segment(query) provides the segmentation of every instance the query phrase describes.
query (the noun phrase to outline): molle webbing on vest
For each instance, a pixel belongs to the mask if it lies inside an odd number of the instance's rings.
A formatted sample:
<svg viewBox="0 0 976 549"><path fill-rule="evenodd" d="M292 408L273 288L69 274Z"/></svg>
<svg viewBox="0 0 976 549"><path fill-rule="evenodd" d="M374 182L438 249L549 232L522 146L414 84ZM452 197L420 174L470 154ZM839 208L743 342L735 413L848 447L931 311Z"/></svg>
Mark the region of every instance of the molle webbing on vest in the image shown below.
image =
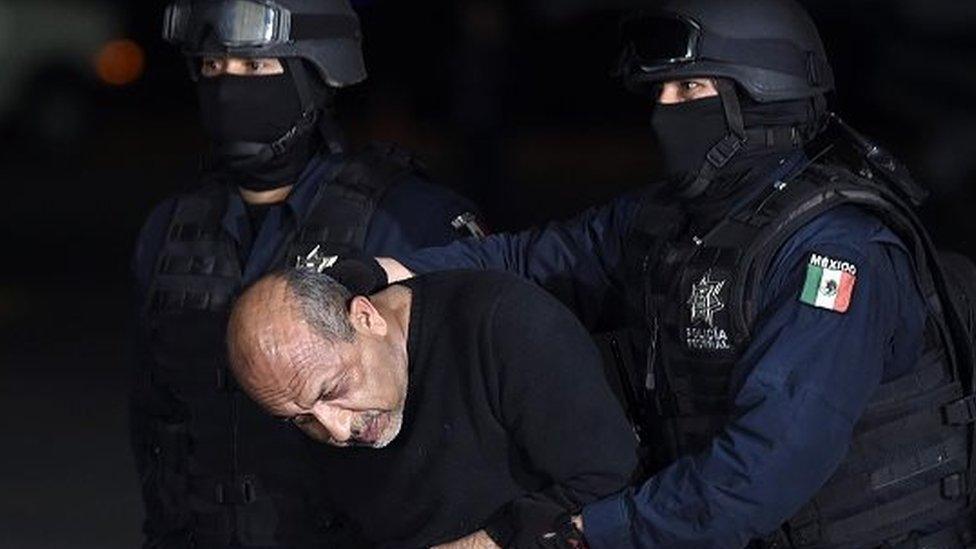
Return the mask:
<svg viewBox="0 0 976 549"><path fill-rule="evenodd" d="M691 234L671 235L647 212L638 225L647 264L655 267L645 272L649 324L660 327L654 372L654 397L673 459L702 451L728 423L736 388L732 386L732 370L750 342L764 277L784 244L805 225L826 212L843 205L855 205L878 217L902 239L913 259L917 280L930 309L926 336L927 347L915 371L881 385L855 429L851 450L830 480L812 500L775 535L766 540L768 546L817 547L873 547L904 542L918 529L943 522L955 529L971 502L973 453L971 399L972 344L955 308L947 305L950 293L935 249L911 208L882 182L862 178L839 166L817 162L787 182L778 182L748 207L738 210L702 239ZM963 547L958 536L954 542L940 547Z"/></svg>
<svg viewBox="0 0 976 549"><path fill-rule="evenodd" d="M213 182L178 199L144 307L153 357L152 390L172 396L178 405L176 417L154 418L149 437L153 443L149 484L153 505L149 519L153 534L183 536L199 547L254 546L319 546L329 538L324 532L329 521L314 515L310 499L315 497L293 479L265 477L260 471L292 444L301 455L301 435L267 417L237 389L227 369L224 335L230 306L242 287L242 268L236 245L221 225L231 188ZM406 154L392 146L375 146L344 160L333 180L323 184L307 210L276 253L273 268L291 267L296 259L318 246L324 255L338 255L363 248L372 217L385 192L401 178L420 169ZM279 460L272 465L280 469L295 468Z"/></svg>

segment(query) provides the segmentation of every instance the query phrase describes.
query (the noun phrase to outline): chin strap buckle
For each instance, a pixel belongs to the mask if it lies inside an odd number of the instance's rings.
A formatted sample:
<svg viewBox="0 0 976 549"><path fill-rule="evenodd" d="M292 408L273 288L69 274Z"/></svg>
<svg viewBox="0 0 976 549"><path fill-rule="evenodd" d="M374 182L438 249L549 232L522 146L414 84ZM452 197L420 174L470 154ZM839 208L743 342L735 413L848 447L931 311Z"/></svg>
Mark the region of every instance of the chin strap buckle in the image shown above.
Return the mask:
<svg viewBox="0 0 976 549"><path fill-rule="evenodd" d="M707 153L706 158L709 163L716 169L721 169L726 166L731 159L743 148L744 141L738 137L733 135L727 135Z"/></svg>
<svg viewBox="0 0 976 549"><path fill-rule="evenodd" d="M270 144L271 151L275 157L281 156L290 148L292 144L299 136L303 135L311 128L315 126L318 120L318 111L313 108L304 112L298 122L286 133L276 141Z"/></svg>

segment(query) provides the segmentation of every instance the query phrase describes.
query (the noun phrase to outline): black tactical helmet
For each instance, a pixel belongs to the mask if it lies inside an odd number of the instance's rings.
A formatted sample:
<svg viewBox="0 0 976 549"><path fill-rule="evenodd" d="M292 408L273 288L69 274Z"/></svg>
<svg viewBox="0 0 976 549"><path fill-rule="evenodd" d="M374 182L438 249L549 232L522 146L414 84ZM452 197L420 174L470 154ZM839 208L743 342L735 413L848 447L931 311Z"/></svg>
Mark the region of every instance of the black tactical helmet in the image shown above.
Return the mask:
<svg viewBox="0 0 976 549"><path fill-rule="evenodd" d="M230 55L239 57L290 58L304 59L313 65L327 84L336 88L352 85L364 81L367 75L362 52L362 36L359 19L347 0L178 0L166 8L163 33L166 40L181 47L185 54L193 57Z"/></svg>
<svg viewBox="0 0 976 549"><path fill-rule="evenodd" d="M733 80L758 103L808 98L824 94L834 89L834 77L821 39L815 25L805 10L793 0L661 0L648 9L634 14L625 20L622 26L623 51L619 70L628 88L639 92L659 83L693 77L715 77Z"/></svg>

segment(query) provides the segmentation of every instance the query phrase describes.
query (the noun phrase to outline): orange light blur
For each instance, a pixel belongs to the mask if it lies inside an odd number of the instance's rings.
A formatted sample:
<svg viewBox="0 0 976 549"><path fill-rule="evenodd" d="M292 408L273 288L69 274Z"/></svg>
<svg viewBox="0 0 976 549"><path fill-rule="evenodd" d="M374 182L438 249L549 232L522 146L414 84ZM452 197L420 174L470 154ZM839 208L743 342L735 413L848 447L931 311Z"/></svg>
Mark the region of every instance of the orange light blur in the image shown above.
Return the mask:
<svg viewBox="0 0 976 549"><path fill-rule="evenodd" d="M105 83L116 86L123 86L131 84L138 80L144 72L146 63L145 53L139 45L131 40L116 40L108 43L100 50L95 59L95 67L98 77Z"/></svg>

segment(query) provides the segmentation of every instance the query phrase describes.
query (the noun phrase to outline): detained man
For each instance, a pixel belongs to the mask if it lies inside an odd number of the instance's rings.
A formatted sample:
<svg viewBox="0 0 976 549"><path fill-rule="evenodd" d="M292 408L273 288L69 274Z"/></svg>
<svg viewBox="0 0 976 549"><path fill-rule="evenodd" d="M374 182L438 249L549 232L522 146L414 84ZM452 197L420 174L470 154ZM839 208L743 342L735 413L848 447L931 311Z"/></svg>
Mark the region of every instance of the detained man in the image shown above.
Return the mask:
<svg viewBox="0 0 976 549"><path fill-rule="evenodd" d="M494 273L448 272L419 277L387 288L370 297L356 296L326 275L297 271L283 271L265 277L244 293L232 312L227 339L233 372L248 395L273 415L289 421L320 444L312 450L324 499L376 545L388 547L426 547L455 540L458 547L526 546L547 532L560 516L576 512L585 504L626 487L637 463L635 436L604 378L599 355L587 333L566 308L541 290L508 275Z"/></svg>

